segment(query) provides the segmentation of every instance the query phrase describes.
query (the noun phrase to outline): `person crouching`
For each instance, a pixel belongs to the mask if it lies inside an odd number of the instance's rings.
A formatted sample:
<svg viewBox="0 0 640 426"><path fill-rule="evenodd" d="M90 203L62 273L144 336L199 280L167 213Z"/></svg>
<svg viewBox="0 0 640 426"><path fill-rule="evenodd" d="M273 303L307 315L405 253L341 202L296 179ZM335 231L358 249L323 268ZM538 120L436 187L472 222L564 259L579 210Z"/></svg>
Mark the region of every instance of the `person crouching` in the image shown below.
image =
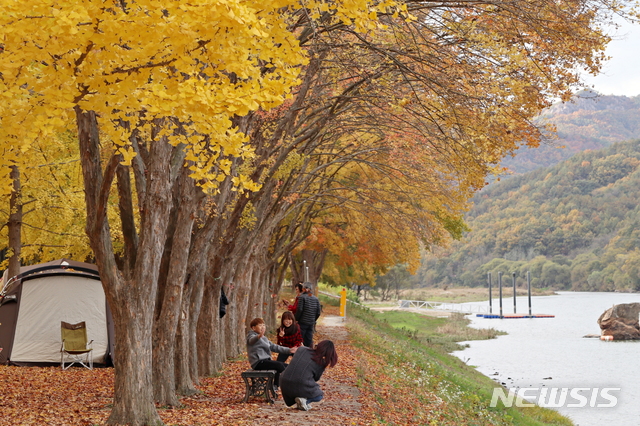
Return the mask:
<svg viewBox="0 0 640 426"><path fill-rule="evenodd" d="M298 347L295 355L282 375L280 380L282 397L286 405L290 407L296 404L298 409L306 411L311 410L311 403L321 401L324 395L317 382L318 382L327 366L334 367L338 361L338 356L333 342L329 340L323 340L316 345L315 350L304 346Z"/></svg>

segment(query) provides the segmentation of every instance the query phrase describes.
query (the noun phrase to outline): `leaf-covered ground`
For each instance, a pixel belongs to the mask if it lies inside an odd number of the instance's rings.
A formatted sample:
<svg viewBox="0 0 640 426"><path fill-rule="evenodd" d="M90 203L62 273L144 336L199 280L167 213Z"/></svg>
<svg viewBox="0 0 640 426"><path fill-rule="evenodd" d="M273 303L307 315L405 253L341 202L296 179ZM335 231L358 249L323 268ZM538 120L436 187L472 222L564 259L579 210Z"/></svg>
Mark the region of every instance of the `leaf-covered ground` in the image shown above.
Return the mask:
<svg viewBox="0 0 640 426"><path fill-rule="evenodd" d="M201 393L182 399L182 407L171 409L159 408L160 415L167 425L252 425L269 424L305 426L322 424L341 425L368 425L377 423L373 412L373 396L360 392L356 386L356 373L358 365L365 355L359 352L350 345L347 333L341 322L331 319L333 307L327 307L323 316L325 320L318 327L317 340L330 339L336 343L339 355L339 363L333 368L327 369L320 382L326 398L307 412L285 407L280 397L273 406L258 398L252 398L249 403L242 403L245 389L240 373L249 367L245 356L228 362L218 376L204 379L199 387ZM110 413L113 391L113 369L109 368L90 370L77 368L61 371L59 367L16 367L0 366L0 425L92 425L104 423Z"/></svg>
<svg viewBox="0 0 640 426"><path fill-rule="evenodd" d="M473 426L512 426L571 425L570 421L554 411L538 407L502 409L489 407L490 392L495 385L491 381L445 353L434 344L424 345L414 336L406 338L406 331L396 329L370 312L352 313L346 327L337 314L337 307L326 305L315 341L330 339L336 343L340 362L333 368L327 369L320 382L326 398L307 412L285 407L280 397L272 406L262 398L253 398L247 403L243 403L245 387L240 374L249 368L246 355L227 362L218 376L202 379L199 394L181 399L181 406L175 408L157 407L166 426L245 425L289 425L294 426L337 425L403 426L408 425ZM76 368L61 372L59 367L40 368L0 366L0 426L31 425L75 425L88 426L103 424L110 415L113 392L113 368L90 370Z"/></svg>

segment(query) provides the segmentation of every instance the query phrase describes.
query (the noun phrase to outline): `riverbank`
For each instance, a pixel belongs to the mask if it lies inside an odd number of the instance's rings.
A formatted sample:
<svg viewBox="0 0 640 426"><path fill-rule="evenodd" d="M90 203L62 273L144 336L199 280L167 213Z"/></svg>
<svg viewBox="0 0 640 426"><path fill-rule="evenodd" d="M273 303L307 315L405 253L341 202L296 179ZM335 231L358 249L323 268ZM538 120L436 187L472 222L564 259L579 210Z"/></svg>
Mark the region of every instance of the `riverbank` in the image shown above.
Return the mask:
<svg viewBox="0 0 640 426"><path fill-rule="evenodd" d="M553 390L570 389L565 402L560 399L553 404L555 410L568 417L581 426L622 425L638 425L638 411L637 402L640 398L640 387L636 384L640 372L637 357L640 341L605 342L598 339L584 339L584 335L597 333L601 330L597 322L601 314L614 305L622 303L640 303L640 293L588 292L559 292L557 296L537 297L533 302L536 311L556 315L552 318L511 320L489 319L470 316L474 328L496 327L508 333L494 340L466 342L470 347L452 354L473 365L480 372L508 388L525 389L529 400L545 405L545 399L536 394L536 390L546 389L551 396ZM607 408L606 400L596 396L605 388L619 389L611 392L615 397L615 403ZM581 392L586 393L594 394L586 405L571 397L571 393ZM524 305L527 301L523 298L517 304Z"/></svg>
<svg viewBox="0 0 640 426"><path fill-rule="evenodd" d="M491 407L490 400L496 383L448 352L451 348L451 340L441 321L446 325L451 320L431 318L415 314L418 330L394 327L383 315L370 310L353 308L347 323L352 345L363 354L358 370L360 392L374 394L376 403L373 411L381 424L492 425L572 425L571 421L552 410L536 407L517 408Z"/></svg>
<svg viewBox="0 0 640 426"><path fill-rule="evenodd" d="M570 421L554 411L537 407L529 408L490 407L491 395L497 384L448 352L456 341L467 340L469 336L458 336L458 331L467 327L459 321L443 318L435 318L405 313L400 318L377 313L367 308L349 307L346 324L335 318L338 313L337 300L321 296L324 309L318 328L317 340L330 339L335 341L339 354L339 364L324 373L320 383L325 392L325 401L306 412L285 408L280 398L272 407L259 397L242 404L245 388L239 373L249 368L246 355L228 360L217 376L201 378L197 394L181 398L179 407L156 407L166 425L177 426L214 425L284 425L309 426L319 424L342 425L458 425L509 426L571 425ZM20 367L0 366L0 405L3 409L0 426L27 425L49 425L82 426L105 423L113 403L114 384L112 367L90 370L75 368L63 371L58 367ZM272 330L269 338L275 341Z"/></svg>

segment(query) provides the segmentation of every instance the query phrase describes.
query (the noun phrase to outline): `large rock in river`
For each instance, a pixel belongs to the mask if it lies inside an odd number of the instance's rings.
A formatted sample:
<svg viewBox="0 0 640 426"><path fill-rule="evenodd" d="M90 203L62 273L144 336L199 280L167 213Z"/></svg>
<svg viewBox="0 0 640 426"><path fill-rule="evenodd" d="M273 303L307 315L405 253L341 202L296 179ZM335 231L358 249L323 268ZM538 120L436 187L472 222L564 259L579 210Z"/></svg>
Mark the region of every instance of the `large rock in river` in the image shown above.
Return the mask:
<svg viewBox="0 0 640 426"><path fill-rule="evenodd" d="M602 336L611 336L613 340L633 340L640 339L640 326L639 322L640 308L640 303L631 303L629 304L618 304L607 310L601 315L597 321L602 331Z"/></svg>

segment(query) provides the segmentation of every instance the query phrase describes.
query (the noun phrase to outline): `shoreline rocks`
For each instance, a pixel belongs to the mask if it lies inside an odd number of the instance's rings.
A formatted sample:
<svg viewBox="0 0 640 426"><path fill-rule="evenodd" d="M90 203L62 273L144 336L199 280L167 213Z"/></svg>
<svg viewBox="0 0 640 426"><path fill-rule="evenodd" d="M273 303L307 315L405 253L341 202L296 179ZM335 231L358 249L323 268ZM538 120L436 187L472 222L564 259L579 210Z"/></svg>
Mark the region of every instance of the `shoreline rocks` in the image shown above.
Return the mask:
<svg viewBox="0 0 640 426"><path fill-rule="evenodd" d="M612 336L605 340L640 340L640 325L639 321L640 311L640 303L631 303L627 304L618 304L608 309L599 317L597 321L601 329L601 337Z"/></svg>

